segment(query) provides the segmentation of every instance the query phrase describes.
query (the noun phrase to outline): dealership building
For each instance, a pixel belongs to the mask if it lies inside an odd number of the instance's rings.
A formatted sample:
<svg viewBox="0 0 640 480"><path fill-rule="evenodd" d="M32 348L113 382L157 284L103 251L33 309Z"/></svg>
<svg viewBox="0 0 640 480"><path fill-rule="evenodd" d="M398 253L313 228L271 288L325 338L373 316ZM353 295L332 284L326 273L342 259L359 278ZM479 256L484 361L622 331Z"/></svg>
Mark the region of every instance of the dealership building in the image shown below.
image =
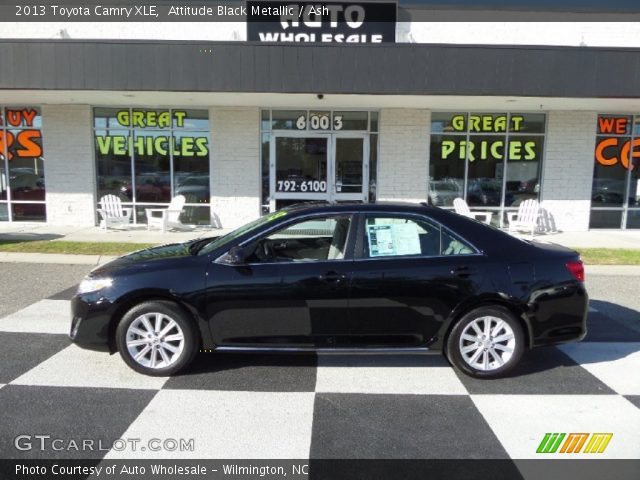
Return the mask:
<svg viewBox="0 0 640 480"><path fill-rule="evenodd" d="M478 23L412 21L400 3L374 2L376 8L394 9L384 22L367 22L368 10L350 22L310 21L166 23L166 27L148 23L0 23L0 218L0 222L46 222L53 225L97 226L99 200L110 193L134 210L133 221L145 225L145 208L166 207L175 195L185 195L184 223L232 228L288 204L303 201L411 201L452 208L453 198L464 198L472 210L491 212L493 225L506 227L508 214L527 198L539 199L543 208L542 229L566 231L640 228L640 38L636 24L600 24Z"/></svg>

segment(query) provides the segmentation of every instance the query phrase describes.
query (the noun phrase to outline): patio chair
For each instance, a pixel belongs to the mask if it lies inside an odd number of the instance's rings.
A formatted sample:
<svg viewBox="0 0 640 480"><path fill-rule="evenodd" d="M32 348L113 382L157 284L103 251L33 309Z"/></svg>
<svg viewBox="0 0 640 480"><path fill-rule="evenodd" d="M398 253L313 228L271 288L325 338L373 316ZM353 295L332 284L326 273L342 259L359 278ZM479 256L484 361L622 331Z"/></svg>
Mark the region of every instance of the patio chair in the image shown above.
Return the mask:
<svg viewBox="0 0 640 480"><path fill-rule="evenodd" d="M540 205L538 201L534 199L528 199L519 204L518 212L507 212L509 226L509 232L516 232L521 231L530 233L532 239L533 237L538 225L540 209Z"/></svg>
<svg viewBox="0 0 640 480"><path fill-rule="evenodd" d="M468 205L464 199L460 198L456 198L453 202L455 212L461 215L469 218L476 219L476 217L484 217L483 222L487 224L491 223L493 212L483 211L471 211Z"/></svg>
<svg viewBox="0 0 640 480"><path fill-rule="evenodd" d="M100 208L97 210L101 217L100 228L106 230L111 226L119 226L124 225L128 226L131 220L132 208L128 208L122 207L122 203L120 198L114 195L109 194L100 198Z"/></svg>
<svg viewBox="0 0 640 480"><path fill-rule="evenodd" d="M146 208L145 210L147 221L147 227L149 230L153 227L159 227L164 233L169 229L188 229L189 227L181 223L179 218L183 210L186 200L184 195L176 195L171 201L168 208L156 208L158 209Z"/></svg>

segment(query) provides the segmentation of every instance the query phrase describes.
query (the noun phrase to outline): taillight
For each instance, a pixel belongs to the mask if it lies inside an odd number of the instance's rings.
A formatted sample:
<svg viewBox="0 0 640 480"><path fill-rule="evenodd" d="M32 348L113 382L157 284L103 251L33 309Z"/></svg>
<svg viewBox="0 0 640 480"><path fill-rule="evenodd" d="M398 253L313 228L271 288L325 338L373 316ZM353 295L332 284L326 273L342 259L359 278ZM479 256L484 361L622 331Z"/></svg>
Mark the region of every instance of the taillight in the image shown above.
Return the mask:
<svg viewBox="0 0 640 480"><path fill-rule="evenodd" d="M585 277L584 266L582 261L578 260L579 261L573 261L566 263L566 267L573 276L577 280L584 283Z"/></svg>

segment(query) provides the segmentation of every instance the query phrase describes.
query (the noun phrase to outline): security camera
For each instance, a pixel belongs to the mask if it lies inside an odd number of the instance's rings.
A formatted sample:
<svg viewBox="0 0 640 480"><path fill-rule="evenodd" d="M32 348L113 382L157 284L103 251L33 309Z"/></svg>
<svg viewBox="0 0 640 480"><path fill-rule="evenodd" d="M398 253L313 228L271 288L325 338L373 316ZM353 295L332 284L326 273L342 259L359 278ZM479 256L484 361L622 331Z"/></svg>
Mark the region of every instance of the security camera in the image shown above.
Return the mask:
<svg viewBox="0 0 640 480"><path fill-rule="evenodd" d="M324 94L317 94L317 98L320 100L322 100L324 98Z"/></svg>

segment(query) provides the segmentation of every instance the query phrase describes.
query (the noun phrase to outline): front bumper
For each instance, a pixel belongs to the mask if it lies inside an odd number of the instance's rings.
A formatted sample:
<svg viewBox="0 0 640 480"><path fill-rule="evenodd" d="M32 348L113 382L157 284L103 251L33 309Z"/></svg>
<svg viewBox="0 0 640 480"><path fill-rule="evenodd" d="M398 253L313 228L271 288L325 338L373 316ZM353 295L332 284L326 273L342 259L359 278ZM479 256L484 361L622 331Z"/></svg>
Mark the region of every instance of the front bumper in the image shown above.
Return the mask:
<svg viewBox="0 0 640 480"><path fill-rule="evenodd" d="M111 311L113 308L113 304L98 292L83 294L79 294L73 297L71 301L71 324L69 336L72 342L83 348L92 350L105 351L113 351L114 349L110 340L110 327Z"/></svg>

